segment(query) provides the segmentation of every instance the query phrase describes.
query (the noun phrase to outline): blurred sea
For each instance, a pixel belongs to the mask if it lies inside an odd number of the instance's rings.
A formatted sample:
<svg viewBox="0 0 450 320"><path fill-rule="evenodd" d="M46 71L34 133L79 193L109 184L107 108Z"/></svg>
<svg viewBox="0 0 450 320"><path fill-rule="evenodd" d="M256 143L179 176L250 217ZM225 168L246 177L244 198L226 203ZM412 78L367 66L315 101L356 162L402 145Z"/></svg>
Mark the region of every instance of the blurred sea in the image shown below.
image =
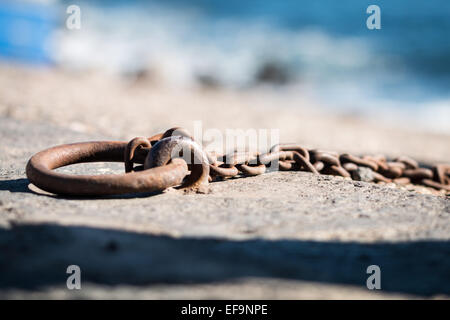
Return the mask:
<svg viewBox="0 0 450 320"><path fill-rule="evenodd" d="M118 0L102 1L47 1L52 8L57 7L62 18L52 37L48 58L52 63L71 69L102 68L114 73L128 73L150 70L159 73L171 86L187 87L204 80L221 86L242 89L268 82L282 92L300 94L319 101L331 109L397 122L434 131L450 132L450 0L346 0L342 1L330 0L303 1L297 0L167 0L133 1ZM65 9L70 4L80 5L82 26L80 30L68 30L64 27ZM381 30L368 30L366 26L366 9L371 3L381 7Z"/></svg>

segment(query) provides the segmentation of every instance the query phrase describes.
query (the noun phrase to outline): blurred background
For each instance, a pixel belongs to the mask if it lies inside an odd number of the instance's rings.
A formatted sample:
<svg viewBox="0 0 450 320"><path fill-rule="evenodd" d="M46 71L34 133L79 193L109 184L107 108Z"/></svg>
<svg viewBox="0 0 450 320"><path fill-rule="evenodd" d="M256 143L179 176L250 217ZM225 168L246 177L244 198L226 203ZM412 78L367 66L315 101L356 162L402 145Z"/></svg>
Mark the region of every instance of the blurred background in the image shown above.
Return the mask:
<svg viewBox="0 0 450 320"><path fill-rule="evenodd" d="M280 0L169 0L131 1L121 0L99 1L0 1L0 54L2 65L8 64L21 65L27 68L53 68L76 74L94 70L128 79L149 79L178 90L195 87L243 91L258 88L294 97L300 96L321 105L328 112L356 115L411 128L450 134L450 0L348 0L344 1L326 0L314 1ZM381 9L381 30L370 30L366 27L367 7L376 3ZM70 15L66 11L69 5L77 5L81 10L81 29L71 30L65 26Z"/></svg>
<svg viewBox="0 0 450 320"><path fill-rule="evenodd" d="M330 299L384 297L396 292L409 299L413 295L449 294L449 199L434 197L427 188L411 187L424 195L394 189L394 184L382 186L311 177L307 174L271 175L211 184L213 194L182 196L172 191L149 198L148 194L86 200L34 195L25 176L26 161L36 152L58 144L97 140L129 140L138 136L150 136L178 125L192 131L193 124L201 122L202 130L215 129L223 134L228 129L279 129L281 143L295 142L307 148L362 154L407 155L427 164L450 163L450 0L168 0L48 1L0 0L0 298L5 297L56 298L230 298L234 299L325 298ZM80 164L57 170L72 174L123 173L123 163ZM372 295L366 288L366 270L370 263L382 266L382 291ZM80 264L83 290L68 291L65 286L67 264ZM381 29L369 30L366 25L369 4L381 7ZM68 9L80 8L80 29L76 28L76 12Z"/></svg>

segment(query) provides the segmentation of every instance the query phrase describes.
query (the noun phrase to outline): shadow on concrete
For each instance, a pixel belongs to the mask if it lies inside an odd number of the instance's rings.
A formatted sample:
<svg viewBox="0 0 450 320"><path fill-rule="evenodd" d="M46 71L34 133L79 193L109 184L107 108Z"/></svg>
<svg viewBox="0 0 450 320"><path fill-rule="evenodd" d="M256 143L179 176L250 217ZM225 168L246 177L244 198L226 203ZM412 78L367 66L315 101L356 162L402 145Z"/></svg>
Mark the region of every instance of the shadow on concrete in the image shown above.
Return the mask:
<svg viewBox="0 0 450 320"><path fill-rule="evenodd" d="M47 285L66 286L66 268L73 264L80 265L82 282L90 282L107 285L134 285L194 283L204 283L231 280L244 277L279 278L361 286L365 288L368 275L365 271L369 265L375 264L381 267L381 285L383 291L408 293L427 296L437 294L450 294L450 241L421 241L398 243L379 243L375 244L289 240L256 240L235 241L217 238L174 238L166 236L157 236L105 229L44 224L40 225L16 225L9 229L0 229L0 288L11 288L34 289Z"/></svg>
<svg viewBox="0 0 450 320"><path fill-rule="evenodd" d="M105 196L86 197L78 196L64 196L52 194L42 190L30 183L29 179L22 178L17 179L0 180L0 191L6 191L22 193L28 193L55 198L69 200L81 200L118 199L124 199L145 198L163 193L161 192L135 193Z"/></svg>
<svg viewBox="0 0 450 320"><path fill-rule="evenodd" d="M0 191L6 191L15 192L28 193L32 192L28 189L29 180L24 178L18 178L20 179L0 180Z"/></svg>

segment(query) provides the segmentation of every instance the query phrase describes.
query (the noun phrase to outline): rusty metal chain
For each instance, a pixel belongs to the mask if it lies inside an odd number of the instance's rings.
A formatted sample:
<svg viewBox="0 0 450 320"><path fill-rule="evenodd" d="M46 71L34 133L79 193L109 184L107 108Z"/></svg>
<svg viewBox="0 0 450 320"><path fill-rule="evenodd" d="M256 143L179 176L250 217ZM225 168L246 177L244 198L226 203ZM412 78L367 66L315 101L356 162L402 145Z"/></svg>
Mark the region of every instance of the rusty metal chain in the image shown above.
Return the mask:
<svg viewBox="0 0 450 320"><path fill-rule="evenodd" d="M370 156L357 156L346 153L341 154L331 151L308 149L296 144L279 144L272 147L267 153L235 152L224 155L204 152L185 129L173 128L149 138L137 137L128 142L109 141L78 143L54 147L35 154L29 161L26 168L27 177L32 183L43 190L62 195L89 196L110 195L143 192L155 192L162 191L170 187L175 187L188 191L207 192L208 183L217 180L231 178L239 175L246 176L256 176L274 168L283 171L306 171L315 174L333 175L367 182L422 185L438 195L450 195L450 164L441 164L430 166L424 165L420 166L418 162L406 156L389 159L382 155ZM52 171L57 168L81 162L125 162L125 174L91 175L70 175ZM182 157L184 152L190 153L190 161L186 162ZM174 153L180 156L173 157Z"/></svg>

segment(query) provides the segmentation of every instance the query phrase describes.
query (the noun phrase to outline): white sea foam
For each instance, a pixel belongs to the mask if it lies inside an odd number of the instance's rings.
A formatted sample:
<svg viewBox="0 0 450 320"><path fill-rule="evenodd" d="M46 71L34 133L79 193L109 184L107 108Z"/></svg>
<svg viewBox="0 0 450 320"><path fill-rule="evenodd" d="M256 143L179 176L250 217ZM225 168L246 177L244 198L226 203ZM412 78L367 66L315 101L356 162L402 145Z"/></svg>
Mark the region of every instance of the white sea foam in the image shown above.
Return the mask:
<svg viewBox="0 0 450 320"><path fill-rule="evenodd" d="M261 20L247 20L217 19L212 21L201 12L193 9L173 10L157 6L108 8L91 6L84 4L82 8L82 29L77 31L59 30L54 42L54 59L59 65L71 69L101 69L114 73L127 73L144 69L152 71L168 86L187 88L197 84L199 76L208 76L224 87L243 88L255 85L255 76L266 63L277 63L292 79L291 87L299 88L299 94L307 94L332 110L357 112L375 118L391 119L408 118L411 124L428 130L450 132L450 98L449 94L427 95L432 85L412 74L402 59L379 54L367 39L357 35L337 36L318 28L285 29L276 27Z"/></svg>

